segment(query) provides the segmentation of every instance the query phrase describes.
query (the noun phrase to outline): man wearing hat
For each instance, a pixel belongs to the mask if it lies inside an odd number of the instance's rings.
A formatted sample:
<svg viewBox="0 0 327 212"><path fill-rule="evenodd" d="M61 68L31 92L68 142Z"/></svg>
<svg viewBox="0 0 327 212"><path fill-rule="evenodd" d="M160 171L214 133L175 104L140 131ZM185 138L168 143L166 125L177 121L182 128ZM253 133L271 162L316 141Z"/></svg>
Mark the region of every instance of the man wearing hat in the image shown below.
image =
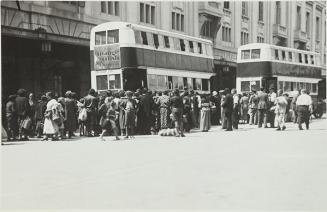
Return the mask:
<svg viewBox="0 0 327 212"><path fill-rule="evenodd" d="M35 110L35 118L34 116L36 123L36 130L37 138L41 138L43 133L44 118L45 110L46 112L47 101L47 97L44 95L42 95L41 98L36 105Z"/></svg>
<svg viewBox="0 0 327 212"><path fill-rule="evenodd" d="M224 116L226 120L227 126L226 125L227 129L224 131L232 131L232 116L234 104L233 96L231 94L229 88L225 88L224 93L225 93L225 97L222 104Z"/></svg>
<svg viewBox="0 0 327 212"><path fill-rule="evenodd" d="M220 103L221 118L221 121L222 129L227 129L227 123L225 117L225 113L224 115L222 104L224 101L225 97L224 90L220 90L219 93L221 105Z"/></svg>
<svg viewBox="0 0 327 212"><path fill-rule="evenodd" d="M71 91L67 91L65 94L65 100L64 98L65 108L65 115L64 120L65 132L65 136L67 131L68 133L68 138L70 138L73 136L73 132L77 129L77 121L76 123L77 117L77 113L78 109L77 105L73 99L72 97L72 93Z"/></svg>
<svg viewBox="0 0 327 212"><path fill-rule="evenodd" d="M215 124L220 125L221 111L220 109L221 105L221 101L220 96L219 96L217 91L213 91L212 93L212 97L211 97L210 101L214 104L215 112L212 113L212 117L213 117L211 121L212 121L212 124Z"/></svg>
<svg viewBox="0 0 327 212"><path fill-rule="evenodd" d="M262 87L258 95L258 127L261 128L262 126L262 124L264 124L264 128L267 128L267 118L268 100L268 94L266 93L264 88Z"/></svg>
<svg viewBox="0 0 327 212"><path fill-rule="evenodd" d="M249 124L252 125L252 124L255 125L258 123L257 113L258 109L258 103L259 101L256 90L254 88L250 94L249 103L250 111L249 109L250 117Z"/></svg>
<svg viewBox="0 0 327 212"><path fill-rule="evenodd" d="M308 95L306 90L302 88L301 93L298 97L296 103L296 107L298 114L298 124L299 130L303 130L302 125L303 122L305 122L307 131L309 128L309 121L310 115L312 111L312 100L311 96Z"/></svg>

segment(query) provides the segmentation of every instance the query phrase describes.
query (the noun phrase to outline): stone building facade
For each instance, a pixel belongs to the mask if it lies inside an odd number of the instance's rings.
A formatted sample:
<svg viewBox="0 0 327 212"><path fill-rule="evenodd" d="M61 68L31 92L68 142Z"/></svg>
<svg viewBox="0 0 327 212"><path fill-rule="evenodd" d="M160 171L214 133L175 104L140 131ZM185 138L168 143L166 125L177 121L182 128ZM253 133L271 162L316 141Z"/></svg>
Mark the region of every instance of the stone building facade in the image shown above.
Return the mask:
<svg viewBox="0 0 327 212"><path fill-rule="evenodd" d="M125 21L212 40L214 44L214 69L216 76L212 79L213 89L219 90L225 87L235 87L236 65L236 52L238 47L243 44L255 42L261 42L290 47L315 51L321 54L322 64L326 64L326 6L324 1L255 1L248 2L236 1L197 2L191 1L140 2L103 1L1 1L2 78L2 91L3 97L16 92L18 88L25 87L29 92L40 93L53 89L57 95L62 95L65 90L75 90L80 96L85 95L90 86L90 67L89 44L90 31L92 27L98 24L110 21Z"/></svg>

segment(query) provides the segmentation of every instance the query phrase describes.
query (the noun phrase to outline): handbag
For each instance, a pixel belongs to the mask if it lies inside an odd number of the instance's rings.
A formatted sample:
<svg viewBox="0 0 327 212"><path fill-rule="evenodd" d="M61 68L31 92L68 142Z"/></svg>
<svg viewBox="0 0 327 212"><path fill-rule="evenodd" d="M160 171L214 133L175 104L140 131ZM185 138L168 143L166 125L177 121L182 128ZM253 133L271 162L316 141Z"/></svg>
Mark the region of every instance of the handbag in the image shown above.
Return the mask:
<svg viewBox="0 0 327 212"><path fill-rule="evenodd" d="M26 117L23 121L22 124L22 128L26 130L29 130L31 128L32 122L31 118L30 117Z"/></svg>

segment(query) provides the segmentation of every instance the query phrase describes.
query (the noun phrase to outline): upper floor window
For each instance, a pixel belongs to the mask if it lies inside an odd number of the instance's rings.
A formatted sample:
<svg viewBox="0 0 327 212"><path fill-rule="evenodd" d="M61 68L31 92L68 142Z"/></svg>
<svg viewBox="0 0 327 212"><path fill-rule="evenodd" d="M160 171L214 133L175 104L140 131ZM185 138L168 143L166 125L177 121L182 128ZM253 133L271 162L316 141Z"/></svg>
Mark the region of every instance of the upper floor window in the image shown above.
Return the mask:
<svg viewBox="0 0 327 212"><path fill-rule="evenodd" d="M175 30L180 31L184 31L184 14L177 12L172 12L172 29Z"/></svg>
<svg viewBox="0 0 327 212"><path fill-rule="evenodd" d="M288 56L288 60L292 62L293 58L292 60L293 56L292 52L289 52Z"/></svg>
<svg viewBox="0 0 327 212"><path fill-rule="evenodd" d="M146 23L149 24L155 25L155 6L150 4L144 3L140 3L140 22Z"/></svg>
<svg viewBox="0 0 327 212"><path fill-rule="evenodd" d="M230 2L228 1L224 1L224 9L230 9Z"/></svg>
<svg viewBox="0 0 327 212"><path fill-rule="evenodd" d="M121 15L119 13L120 10L119 9L119 2L117 1L101 1L101 11L102 13L106 13L112 15L117 16Z"/></svg>
<svg viewBox="0 0 327 212"><path fill-rule="evenodd" d="M310 13L308 12L306 12L306 32L309 37L310 35L310 24L311 20L310 22L311 17L310 19Z"/></svg>
<svg viewBox="0 0 327 212"><path fill-rule="evenodd" d="M142 44L147 45L148 45L147 33L142 31L141 32Z"/></svg>
<svg viewBox="0 0 327 212"><path fill-rule="evenodd" d="M168 48L170 48L170 45L168 36L164 36L165 47Z"/></svg>
<svg viewBox="0 0 327 212"><path fill-rule="evenodd" d="M264 43L264 37L260 36L257 36L257 43Z"/></svg>
<svg viewBox="0 0 327 212"><path fill-rule="evenodd" d="M211 7L218 8L219 8L219 3L215 1L209 1L208 3Z"/></svg>
<svg viewBox="0 0 327 212"><path fill-rule="evenodd" d="M159 46L159 39L158 34L153 34L153 39L155 47L156 48L160 47Z"/></svg>
<svg viewBox="0 0 327 212"><path fill-rule="evenodd" d="M211 26L212 22L208 20L207 22L206 20L202 26L201 31L200 33L202 35L200 36L211 37L212 34L211 29L212 31Z"/></svg>
<svg viewBox="0 0 327 212"><path fill-rule="evenodd" d="M248 2L242 2L242 16L248 16Z"/></svg>
<svg viewBox="0 0 327 212"><path fill-rule="evenodd" d="M297 6L297 10L296 23L296 29L299 29L297 30L301 29L301 7L299 6Z"/></svg>
<svg viewBox="0 0 327 212"><path fill-rule="evenodd" d="M263 21L263 2L261 1L259 1L259 16L258 20L261 21Z"/></svg>
<svg viewBox="0 0 327 212"><path fill-rule="evenodd" d="M244 45L249 43L249 34L246 32L241 32L241 45Z"/></svg>
<svg viewBox="0 0 327 212"><path fill-rule="evenodd" d="M277 1L276 4L276 24L281 24L281 5L280 1Z"/></svg>
<svg viewBox="0 0 327 212"><path fill-rule="evenodd" d="M231 28L229 27L223 26L222 29L222 41L229 42L231 42Z"/></svg>
<svg viewBox="0 0 327 212"><path fill-rule="evenodd" d="M180 39L180 47L181 51L185 51L185 44L183 39Z"/></svg>
<svg viewBox="0 0 327 212"><path fill-rule="evenodd" d="M319 41L320 39L320 18L318 17L316 17L316 40Z"/></svg>
<svg viewBox="0 0 327 212"><path fill-rule="evenodd" d="M190 52L192 52L193 54L194 50L193 41L189 41L189 48Z"/></svg>

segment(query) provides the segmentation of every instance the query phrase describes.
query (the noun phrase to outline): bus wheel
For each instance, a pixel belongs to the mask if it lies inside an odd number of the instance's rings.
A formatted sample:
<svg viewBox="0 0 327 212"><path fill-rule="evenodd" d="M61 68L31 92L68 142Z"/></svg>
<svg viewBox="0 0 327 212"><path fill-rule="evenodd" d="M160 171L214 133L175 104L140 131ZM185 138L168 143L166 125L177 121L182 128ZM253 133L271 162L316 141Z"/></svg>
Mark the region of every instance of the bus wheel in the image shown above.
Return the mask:
<svg viewBox="0 0 327 212"><path fill-rule="evenodd" d="M315 118L321 118L323 114L323 112L321 111L315 111L313 114Z"/></svg>

